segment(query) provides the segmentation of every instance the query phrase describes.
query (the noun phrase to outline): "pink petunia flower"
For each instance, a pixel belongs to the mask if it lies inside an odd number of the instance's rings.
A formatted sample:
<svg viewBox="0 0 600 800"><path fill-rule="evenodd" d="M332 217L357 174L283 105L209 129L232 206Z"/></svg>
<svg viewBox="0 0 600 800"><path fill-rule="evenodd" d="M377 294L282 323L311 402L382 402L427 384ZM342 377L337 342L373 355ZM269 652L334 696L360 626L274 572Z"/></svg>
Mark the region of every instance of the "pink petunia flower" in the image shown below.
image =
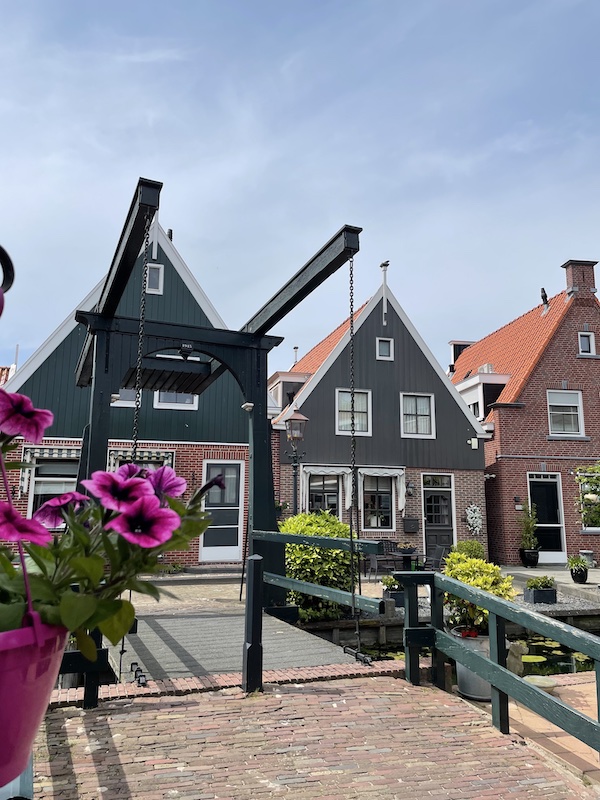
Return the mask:
<svg viewBox="0 0 600 800"><path fill-rule="evenodd" d="M60 526L65 522L61 511L71 505L76 510L80 508L84 502L90 500L89 497L79 492L73 491L51 499L47 501L33 514L33 518L48 528L55 528Z"/></svg>
<svg viewBox="0 0 600 800"><path fill-rule="evenodd" d="M127 463L122 465L116 470L116 474L124 478L130 478L134 477L139 476L142 470L138 465L131 463Z"/></svg>
<svg viewBox="0 0 600 800"><path fill-rule="evenodd" d="M147 479L154 488L157 496L162 499L164 495L175 497L182 495L188 486L186 480L178 476L172 467L164 466L149 472Z"/></svg>
<svg viewBox="0 0 600 800"><path fill-rule="evenodd" d="M102 505L109 510L124 511L133 503L144 496L154 496L154 490L148 481L140 478L124 478L116 473L97 471L92 474L91 479L81 481L91 494L98 498Z"/></svg>
<svg viewBox="0 0 600 800"><path fill-rule="evenodd" d="M151 548L168 541L181 522L179 515L170 509L161 507L159 499L154 495L142 497L133 503L117 517L109 522L106 527L117 532L132 544L136 544L143 548Z"/></svg>
<svg viewBox="0 0 600 800"><path fill-rule="evenodd" d="M52 534L36 520L29 520L22 517L13 507L10 503L4 501L0 501L0 539L11 541L15 541L26 540L32 543L40 545L45 545L53 539Z"/></svg>
<svg viewBox="0 0 600 800"><path fill-rule="evenodd" d="M53 424L54 417L51 411L44 409L36 409L28 396L15 393L9 393L0 388L0 431L8 435L21 435L27 440L37 444L41 442L46 428Z"/></svg>

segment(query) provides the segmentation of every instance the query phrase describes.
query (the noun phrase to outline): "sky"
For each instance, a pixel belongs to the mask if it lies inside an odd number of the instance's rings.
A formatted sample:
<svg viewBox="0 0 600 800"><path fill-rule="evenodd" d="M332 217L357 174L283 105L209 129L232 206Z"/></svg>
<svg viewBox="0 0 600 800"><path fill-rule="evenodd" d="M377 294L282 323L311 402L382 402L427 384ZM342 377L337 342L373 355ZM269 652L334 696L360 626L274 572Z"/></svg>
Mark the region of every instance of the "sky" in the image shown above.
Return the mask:
<svg viewBox="0 0 600 800"><path fill-rule="evenodd" d="M450 339L477 340L540 303L541 286L550 297L566 288L562 264L569 259L600 259L600 93L598 89L600 3L593 0L187 0L83 3L78 0L0 0L0 243L12 256L17 274L1 321L0 364L13 363L18 344L20 365L78 305L109 268L139 176L161 181L160 223L174 231L175 246L230 329L238 329L346 223L363 228L355 264L355 304L363 304L381 285L380 262L389 260L388 285L444 369L448 366ZM301 356L348 316L348 269L344 266L273 329L286 340L270 354L269 372L290 368L295 345Z"/></svg>

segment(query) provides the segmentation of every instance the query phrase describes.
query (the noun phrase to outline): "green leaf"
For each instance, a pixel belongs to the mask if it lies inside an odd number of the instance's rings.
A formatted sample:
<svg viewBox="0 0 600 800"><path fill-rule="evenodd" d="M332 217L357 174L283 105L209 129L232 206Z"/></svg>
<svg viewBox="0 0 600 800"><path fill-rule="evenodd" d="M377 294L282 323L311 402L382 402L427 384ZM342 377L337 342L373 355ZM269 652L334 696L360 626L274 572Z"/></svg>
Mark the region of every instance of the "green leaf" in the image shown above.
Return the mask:
<svg viewBox="0 0 600 800"><path fill-rule="evenodd" d="M114 646L127 634L131 627L135 618L135 611L133 605L128 601L122 600L120 602L121 606L120 610L115 614L98 625L101 631L110 641Z"/></svg>
<svg viewBox="0 0 600 800"><path fill-rule="evenodd" d="M86 626L91 630L99 626L99 624L111 616L119 612L121 607L121 601L117 599L115 600L99 600L95 613L87 621Z"/></svg>
<svg viewBox="0 0 600 800"><path fill-rule="evenodd" d="M39 613L42 620L45 624L54 625L63 625L58 605L42 603L35 603L35 610Z"/></svg>
<svg viewBox="0 0 600 800"><path fill-rule="evenodd" d="M158 601L160 598L160 590L150 582L139 580L134 578L128 581L125 588L138 593L149 595Z"/></svg>
<svg viewBox="0 0 600 800"><path fill-rule="evenodd" d="M98 599L92 596L68 591L62 595L60 602L60 612L63 623L69 630L75 631L85 624L95 612L98 604Z"/></svg>
<svg viewBox="0 0 600 800"><path fill-rule="evenodd" d="M110 563L112 572L116 572L119 564L119 560L117 552L111 541L109 534L103 531L102 534L102 538L103 546Z"/></svg>
<svg viewBox="0 0 600 800"><path fill-rule="evenodd" d="M71 560L71 565L76 572L81 573L86 577L90 579L95 587L99 584L104 575L104 559L99 555L92 555L85 557L76 557Z"/></svg>
<svg viewBox="0 0 600 800"><path fill-rule="evenodd" d="M82 655L90 661L95 662L97 659L97 647L93 640L85 630L79 627L75 632L77 646Z"/></svg>
<svg viewBox="0 0 600 800"><path fill-rule="evenodd" d="M29 574L29 583L32 599L44 602L55 602L57 599L55 588L49 578L39 574Z"/></svg>
<svg viewBox="0 0 600 800"><path fill-rule="evenodd" d="M0 551L0 568L6 575L10 577L14 577L17 573L17 572L12 562L5 553Z"/></svg>
<svg viewBox="0 0 600 800"><path fill-rule="evenodd" d="M26 608L26 603L23 601L7 604L0 604L0 631L14 630L20 628Z"/></svg>

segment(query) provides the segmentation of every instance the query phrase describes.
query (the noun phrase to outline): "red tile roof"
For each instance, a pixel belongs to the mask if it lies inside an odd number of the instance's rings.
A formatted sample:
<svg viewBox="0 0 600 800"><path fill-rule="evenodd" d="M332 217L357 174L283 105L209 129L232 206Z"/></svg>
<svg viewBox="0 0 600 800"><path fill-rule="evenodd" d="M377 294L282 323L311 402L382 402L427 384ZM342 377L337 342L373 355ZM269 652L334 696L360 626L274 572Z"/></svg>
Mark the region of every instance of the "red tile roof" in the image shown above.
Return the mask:
<svg viewBox="0 0 600 800"><path fill-rule="evenodd" d="M316 345L291 368L289 372L314 374L321 365L335 348L342 338L348 332L350 324L350 316L345 321L320 342ZM354 312L354 322L367 305L366 301L361 307Z"/></svg>
<svg viewBox="0 0 600 800"><path fill-rule="evenodd" d="M458 384L470 376L476 374L483 365L491 363L494 373L511 375L497 402L516 402L527 380L553 336L569 307L566 290L548 300L547 311L542 303L513 321L466 348L456 361L454 374L450 377L453 383Z"/></svg>

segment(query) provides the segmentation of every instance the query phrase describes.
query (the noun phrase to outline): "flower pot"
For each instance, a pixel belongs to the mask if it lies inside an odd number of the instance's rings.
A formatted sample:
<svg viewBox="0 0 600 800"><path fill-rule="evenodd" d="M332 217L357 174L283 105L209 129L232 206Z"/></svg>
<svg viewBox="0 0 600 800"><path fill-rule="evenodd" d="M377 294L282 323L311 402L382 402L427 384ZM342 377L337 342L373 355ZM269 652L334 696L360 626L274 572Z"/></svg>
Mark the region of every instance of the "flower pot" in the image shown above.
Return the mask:
<svg viewBox="0 0 600 800"><path fill-rule="evenodd" d="M474 673L457 661L456 666L458 689L459 693L465 698L478 701L491 701L491 687L490 683ZM481 634L474 638L468 637L462 638L462 627L458 627L451 630L451 634L457 638L461 639L462 643L470 649L475 650L488 657L489 657L490 648L489 637Z"/></svg>
<svg viewBox="0 0 600 800"><path fill-rule="evenodd" d="M0 633L0 729L2 733L2 746L0 750L0 786L6 785L25 770L38 729L43 719L51 693L55 685L61 663L68 630L57 626L44 625L39 623L35 626Z"/></svg>
<svg viewBox="0 0 600 800"><path fill-rule="evenodd" d="M583 568L585 569L570 570L571 575L572 579L575 583L581 584L585 584L587 582L588 574L588 568Z"/></svg>
<svg viewBox="0 0 600 800"><path fill-rule="evenodd" d="M536 604L537 603L556 604L557 600L557 594L556 589L552 588L536 589L532 589L524 588L524 602Z"/></svg>
<svg viewBox="0 0 600 800"><path fill-rule="evenodd" d="M539 550L536 550L520 548L519 550L519 554L521 562L524 567L536 567L538 563L539 559Z"/></svg>
<svg viewBox="0 0 600 800"><path fill-rule="evenodd" d="M384 599L394 599L396 607L404 607L404 590L389 590L385 589L383 595Z"/></svg>

